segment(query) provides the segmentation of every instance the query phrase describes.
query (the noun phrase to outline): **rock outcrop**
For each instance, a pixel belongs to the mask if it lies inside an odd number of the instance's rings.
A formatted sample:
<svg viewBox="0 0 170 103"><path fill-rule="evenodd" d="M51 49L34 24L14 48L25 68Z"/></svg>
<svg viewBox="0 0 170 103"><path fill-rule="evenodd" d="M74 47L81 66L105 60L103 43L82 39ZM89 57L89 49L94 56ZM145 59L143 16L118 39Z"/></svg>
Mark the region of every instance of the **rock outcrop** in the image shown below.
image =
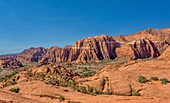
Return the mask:
<svg viewBox="0 0 170 103"><path fill-rule="evenodd" d="M102 60L106 58L112 59L116 58L116 53L115 51L116 49L120 44L115 41L111 36L102 35L100 36L86 38L82 40L77 41L74 45L75 46L66 46L65 48L53 47L49 49L41 61L42 62L46 61L48 57L48 61L50 62L71 62L82 63L86 63L92 61L96 62L100 60Z"/></svg>
<svg viewBox="0 0 170 103"><path fill-rule="evenodd" d="M125 41L131 41L142 38L148 38L152 41L165 41L165 40L169 42L170 42L170 29L169 28L165 29L155 29L149 28L149 29L138 32L135 34L133 34L126 36L123 37L127 40Z"/></svg>
<svg viewBox="0 0 170 103"><path fill-rule="evenodd" d="M131 59L135 60L141 58L139 59L147 58L151 58L158 57L160 54L157 48L153 42L148 39L141 39L137 41L133 41L123 45L119 48L117 48L116 53L117 53L117 57L121 59L127 59L125 60Z"/></svg>
<svg viewBox="0 0 170 103"><path fill-rule="evenodd" d="M8 68L15 69L21 67L23 67L22 63L19 62L16 58L8 57L0 57L0 68Z"/></svg>
<svg viewBox="0 0 170 103"><path fill-rule="evenodd" d="M53 64L52 62L52 64L37 66L39 67L35 66L32 68L31 69L31 70L33 74L46 74L59 75L63 77L67 77L68 79L68 77L73 78L75 76L77 76L77 74L73 72L69 69L67 69L57 64Z"/></svg>
<svg viewBox="0 0 170 103"><path fill-rule="evenodd" d="M141 58L141 59L145 58L158 57L170 44L170 29L158 29L160 30L153 29L149 28L151 29L144 30L139 32L138 33L125 36L121 35L122 36L113 36L115 37L103 35L99 36L84 38L86 39L79 40L72 46L67 46L63 48L58 47L54 46L47 50L48 49L42 48L31 48L24 51L20 54L17 57L18 60L23 63L27 63L38 62L42 64L46 64L50 62L61 62L78 63L97 62L99 61L107 58L112 60L116 58L125 59L137 59Z"/></svg>
<svg viewBox="0 0 170 103"><path fill-rule="evenodd" d="M158 59L161 60L165 60L169 61L170 59L170 45L161 55Z"/></svg>
<svg viewBox="0 0 170 103"><path fill-rule="evenodd" d="M25 50L21 53L17 55L17 60L21 62L22 63L28 63L37 62L42 59L43 55L48 51L46 49L42 47L37 47L39 48L30 48Z"/></svg>

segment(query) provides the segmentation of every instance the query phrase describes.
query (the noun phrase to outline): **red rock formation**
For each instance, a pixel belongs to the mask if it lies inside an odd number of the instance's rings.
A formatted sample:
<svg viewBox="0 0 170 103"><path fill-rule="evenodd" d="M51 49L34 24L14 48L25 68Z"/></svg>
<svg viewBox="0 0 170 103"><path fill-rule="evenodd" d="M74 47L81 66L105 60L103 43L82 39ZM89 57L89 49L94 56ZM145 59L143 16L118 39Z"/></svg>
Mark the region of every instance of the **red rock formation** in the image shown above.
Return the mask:
<svg viewBox="0 0 170 103"><path fill-rule="evenodd" d="M59 75L63 77L68 77L73 78L73 77L78 75L72 71L73 70L67 69L57 64L53 64L52 62L52 64L37 66L39 67L35 66L32 68L31 69L32 73L37 74L48 74Z"/></svg>
<svg viewBox="0 0 170 103"><path fill-rule="evenodd" d="M127 59L136 59L134 60L141 58L141 59L143 58L158 57L160 54L157 48L153 42L148 39L142 39L138 41L129 42L128 44L122 45L119 49L118 47L116 51L118 58L129 60Z"/></svg>
<svg viewBox="0 0 170 103"><path fill-rule="evenodd" d="M170 59L170 45L161 55L158 59L160 60L164 60L169 61Z"/></svg>
<svg viewBox="0 0 170 103"><path fill-rule="evenodd" d="M84 38L86 39L79 40L72 46L67 46L63 48L61 48L54 46L47 50L43 48L33 48L26 50L17 56L17 59L23 63L38 62L45 64L49 62L71 62L78 63L97 62L107 58L111 59L115 59L117 57L122 59L126 58L130 58L134 59L143 58L157 57L161 53L170 45L169 40L170 42L170 29L162 29L158 30L152 29L146 29L148 30L141 31L135 34L133 34L126 36L114 36L114 37L103 35L94 37ZM121 48L116 48L119 47Z"/></svg>
<svg viewBox="0 0 170 103"><path fill-rule="evenodd" d="M23 63L28 63L37 62L42 59L42 57L46 52L47 50L44 48L41 47L37 48L30 48L25 50L21 53L17 55L17 60Z"/></svg>
<svg viewBox="0 0 170 103"><path fill-rule="evenodd" d="M13 69L21 67L23 67L23 66L17 59L10 57L1 57L0 60L0 68L9 68Z"/></svg>
<svg viewBox="0 0 170 103"><path fill-rule="evenodd" d="M165 29L157 29L159 30L150 28L149 29L138 32L135 34L133 34L126 36L123 37L128 41L131 41L136 40L142 38L148 38L152 41L165 41L165 40L169 42L170 40L170 29L169 28Z"/></svg>
<svg viewBox="0 0 170 103"><path fill-rule="evenodd" d="M74 45L75 46L66 46L65 48L53 47L49 49L41 62L44 62L42 61L47 60L46 58L48 58L49 63L50 62L68 62L85 63L90 61L94 61L94 62L105 59L106 58L113 59L117 56L116 55L115 49L120 45L110 36L103 35L99 36L86 38L82 40L77 41Z"/></svg>

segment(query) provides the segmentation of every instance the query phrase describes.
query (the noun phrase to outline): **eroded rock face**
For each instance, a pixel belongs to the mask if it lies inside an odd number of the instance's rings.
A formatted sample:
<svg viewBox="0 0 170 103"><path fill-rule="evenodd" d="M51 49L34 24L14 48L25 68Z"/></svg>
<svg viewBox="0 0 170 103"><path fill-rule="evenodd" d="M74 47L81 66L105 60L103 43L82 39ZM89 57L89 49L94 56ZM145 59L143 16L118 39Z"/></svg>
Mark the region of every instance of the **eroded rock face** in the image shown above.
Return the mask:
<svg viewBox="0 0 170 103"><path fill-rule="evenodd" d="M82 40L77 41L74 45L75 46L66 46L65 48L53 47L48 50L46 54L43 58L41 62L45 62L43 61L47 60L48 57L48 62L71 62L82 63L86 63L90 61L92 61L96 62L100 60L102 60L106 58L113 59L117 56L116 55L115 49L120 45L110 36L103 35L99 36L86 38Z"/></svg>
<svg viewBox="0 0 170 103"><path fill-rule="evenodd" d="M71 46L67 46L63 48L60 48L56 46L52 46L54 47L51 47L43 57L41 61L39 62L42 63L46 61L51 62L67 62L68 61L70 52L72 47Z"/></svg>
<svg viewBox="0 0 170 103"><path fill-rule="evenodd" d="M22 63L19 62L16 58L8 57L0 57L0 68L8 68L15 69L21 67L23 67Z"/></svg>
<svg viewBox="0 0 170 103"><path fill-rule="evenodd" d="M125 60L131 59L135 60L141 58L139 59L147 58L151 58L158 57L160 54L157 48L153 42L148 39L139 39L141 40L130 42L128 43L123 45L119 48L117 48L116 53L117 53L117 57L123 59L127 59Z"/></svg>
<svg viewBox="0 0 170 103"><path fill-rule="evenodd" d="M61 62L78 63L97 62L99 61L107 58L112 60L116 58L124 59L129 60L133 59L157 57L170 45L170 29L158 29L160 30L153 29L149 28L151 29L144 30L137 33L126 36L115 36L113 37L104 35L86 38L81 40L79 40L72 46L67 46L63 48L58 47L54 46L47 50L43 48L31 48L27 50L26 50L17 56L17 59L23 63L27 63L38 62L42 64L46 64L50 62Z"/></svg>
<svg viewBox="0 0 170 103"><path fill-rule="evenodd" d="M41 47L37 48L30 48L26 50L25 50L21 53L17 55L17 60L23 63L28 63L37 62L42 59L42 57L47 51L45 48Z"/></svg>

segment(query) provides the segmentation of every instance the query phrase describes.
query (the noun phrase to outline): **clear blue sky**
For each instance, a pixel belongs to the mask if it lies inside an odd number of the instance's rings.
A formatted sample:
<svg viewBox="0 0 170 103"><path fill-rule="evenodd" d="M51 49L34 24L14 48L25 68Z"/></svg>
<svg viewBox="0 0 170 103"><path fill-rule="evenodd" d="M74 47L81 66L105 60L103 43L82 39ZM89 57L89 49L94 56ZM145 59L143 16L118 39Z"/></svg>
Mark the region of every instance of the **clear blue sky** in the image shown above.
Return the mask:
<svg viewBox="0 0 170 103"><path fill-rule="evenodd" d="M130 34L142 30L149 28L165 28L170 27L170 10L169 3L170 5L170 0L0 0L0 54L3 54L20 52L25 49L31 47L36 47L40 46L49 47L55 45L62 47L65 45L72 45L76 41L85 37L97 35L104 33L108 35Z"/></svg>

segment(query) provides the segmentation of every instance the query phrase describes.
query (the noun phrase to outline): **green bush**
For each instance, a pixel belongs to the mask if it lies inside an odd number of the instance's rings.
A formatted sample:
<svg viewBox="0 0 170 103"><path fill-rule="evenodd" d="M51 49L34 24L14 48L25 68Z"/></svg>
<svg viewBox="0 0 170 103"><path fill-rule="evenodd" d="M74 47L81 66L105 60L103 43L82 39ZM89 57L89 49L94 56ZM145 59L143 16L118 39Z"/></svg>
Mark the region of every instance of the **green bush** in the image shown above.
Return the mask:
<svg viewBox="0 0 170 103"><path fill-rule="evenodd" d="M90 72L86 72L80 75L81 78L85 78L88 77L93 76L97 73L94 71L88 71Z"/></svg>
<svg viewBox="0 0 170 103"><path fill-rule="evenodd" d="M16 88L11 88L9 91L17 93L19 93L20 89L18 87Z"/></svg>
<svg viewBox="0 0 170 103"><path fill-rule="evenodd" d="M141 96L139 92L134 89L132 89L131 95L134 96Z"/></svg>
<svg viewBox="0 0 170 103"><path fill-rule="evenodd" d="M35 75L31 72L33 71L28 71L27 74L29 77L33 77Z"/></svg>
<svg viewBox="0 0 170 103"><path fill-rule="evenodd" d="M93 93L93 89L94 91L93 87L90 87L89 85L88 89L88 93Z"/></svg>
<svg viewBox="0 0 170 103"><path fill-rule="evenodd" d="M87 87L81 86L77 88L74 89L77 90L79 92L86 94L87 93L86 88Z"/></svg>
<svg viewBox="0 0 170 103"><path fill-rule="evenodd" d="M164 78L160 79L160 80L163 85L165 85L169 82L168 79Z"/></svg>
<svg viewBox="0 0 170 103"><path fill-rule="evenodd" d="M151 80L157 81L160 80L156 77L151 77Z"/></svg>
<svg viewBox="0 0 170 103"><path fill-rule="evenodd" d="M65 100L65 97L61 95L59 97L60 102Z"/></svg>
<svg viewBox="0 0 170 103"><path fill-rule="evenodd" d="M147 78L143 76L139 76L138 81L140 83L144 83L148 82Z"/></svg>
<svg viewBox="0 0 170 103"><path fill-rule="evenodd" d="M14 85L18 83L15 81L12 81L8 82L12 85Z"/></svg>

